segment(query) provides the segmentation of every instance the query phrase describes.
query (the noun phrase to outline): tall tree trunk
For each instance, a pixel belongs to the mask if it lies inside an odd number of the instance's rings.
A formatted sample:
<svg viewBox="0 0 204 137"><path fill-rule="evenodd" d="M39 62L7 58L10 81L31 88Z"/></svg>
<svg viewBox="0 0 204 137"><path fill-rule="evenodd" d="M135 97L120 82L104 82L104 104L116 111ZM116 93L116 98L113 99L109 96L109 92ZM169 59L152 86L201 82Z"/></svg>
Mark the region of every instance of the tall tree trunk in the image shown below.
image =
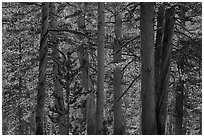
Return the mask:
<svg viewBox="0 0 204 137"><path fill-rule="evenodd" d="M64 96L63 92L63 88L59 81L58 71L59 67L57 63L54 60L53 65L53 75L54 89L54 93L57 98L55 98L55 106L58 107L58 109L59 110L64 110L65 108L63 99L64 100L63 96ZM50 40L49 40L52 45L52 54L55 59L59 59L59 55L58 50L59 50L58 41L58 36L57 32L52 31L50 36ZM50 5L50 28L54 30L58 29L57 28L57 21L56 17L57 11L55 4L56 3L51 2ZM59 134L62 135L67 135L68 128L65 119L65 115L60 115L59 120ZM59 106L59 101L61 102ZM63 107L61 108L59 108L59 107ZM60 100L57 100L58 99Z"/></svg>
<svg viewBox="0 0 204 137"><path fill-rule="evenodd" d="M97 91L96 95L97 99L96 106L96 134L100 135L104 134L104 127L103 123L104 121L103 117L104 105L104 49L105 31L105 19L104 15L105 7L105 3L101 2L100 2L96 4L98 4L98 39L97 56L98 67L97 80Z"/></svg>
<svg viewBox="0 0 204 137"><path fill-rule="evenodd" d="M163 3L159 8L158 10L157 23L156 39L155 48L155 86L156 100L157 102L158 91L159 93L158 89L160 80L159 79L160 73L161 57L163 43L164 27L165 22L164 24L165 13L164 15L165 11L165 7Z"/></svg>
<svg viewBox="0 0 204 137"><path fill-rule="evenodd" d="M82 67L82 87L87 91L85 92L89 92L90 90L91 84L90 86L90 81L89 74L90 76L89 61L89 55L86 47L86 43L84 43L84 36L78 35L78 39L82 42L81 43L78 54L79 55L80 63ZM95 117L95 104L94 93L92 92L90 93L89 94L86 103L86 112L87 130L87 134L90 135L95 135L95 119L92 118ZM84 32L86 27L85 24L85 16L86 4L85 2L83 6L82 3L78 3L80 7L83 7L84 5L84 12L80 12L82 13L80 14L77 22L78 23L78 27L79 31Z"/></svg>
<svg viewBox="0 0 204 137"><path fill-rule="evenodd" d="M170 72L170 68L172 52L172 43L171 45L172 40L174 25L174 21L175 11L174 7L171 8L166 10L165 14L164 31L162 42L161 50L161 61L159 71L158 86L156 90L157 96L156 112L157 122L157 131L159 135L161 135L165 134L165 128L167 107L168 99L167 101L168 94L169 80Z"/></svg>
<svg viewBox="0 0 204 137"><path fill-rule="evenodd" d="M183 97L184 85L184 81L180 79L178 85L177 84L176 104L175 108L176 110L175 126L175 135L182 135L182 131L183 115L183 101L184 95Z"/></svg>
<svg viewBox="0 0 204 137"><path fill-rule="evenodd" d="M142 134L147 135L152 135L157 134L156 121L155 101L154 78L154 32L153 28L154 16L154 3L141 3L141 25L140 23L141 31L141 49L142 69L142 79L141 88L142 108Z"/></svg>
<svg viewBox="0 0 204 137"><path fill-rule="evenodd" d="M47 47L48 33L48 26L49 8L49 3L46 3L46 2L42 4L42 17L41 22L42 30L40 43L39 56L39 74L38 89L37 98L36 115L36 135L43 135L44 133L44 120L45 116L44 111L44 105L46 93L46 77L47 59L47 53L48 45Z"/></svg>
<svg viewBox="0 0 204 137"><path fill-rule="evenodd" d="M84 37L80 35L79 34L78 39L82 42L79 51L79 55L80 63L82 67L82 85L86 92L89 92L90 90L91 84L90 86L90 81L89 74L90 76L89 63L89 55L86 47L84 46L86 45L83 40L84 40ZM96 134L95 125L95 119L93 119L95 116L95 101L94 94L92 91L91 94L90 92L86 101L86 114L87 130L87 134L90 135L94 135ZM80 16L79 14L78 23L77 21L78 25L79 31L84 32L86 28L85 21L85 11L87 7L86 3L85 2L83 6L82 3L79 3L80 8L81 7L84 6L84 12L81 12Z"/></svg>
<svg viewBox="0 0 204 137"><path fill-rule="evenodd" d="M122 107L121 100L122 99L118 100L120 98L121 94L122 87L121 86L121 78L122 74L121 73L121 69L120 65L117 65L114 70L113 82L114 98L114 111L113 109L114 117L114 135L122 135L124 130L124 126L122 124ZM120 7L121 4L119 3L115 5L115 12L116 16L115 21L115 35L116 37L114 42L113 53L114 51L113 59L114 63L120 63L121 61L121 44L122 26L122 15L120 10L117 10L117 7Z"/></svg>

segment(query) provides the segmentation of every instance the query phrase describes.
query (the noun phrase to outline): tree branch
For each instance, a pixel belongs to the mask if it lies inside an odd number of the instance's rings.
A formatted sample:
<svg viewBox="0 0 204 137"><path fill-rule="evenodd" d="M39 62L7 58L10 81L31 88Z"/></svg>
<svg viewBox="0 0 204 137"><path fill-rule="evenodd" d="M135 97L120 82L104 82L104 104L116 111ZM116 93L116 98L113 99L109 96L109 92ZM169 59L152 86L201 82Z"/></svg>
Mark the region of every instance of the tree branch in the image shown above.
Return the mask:
<svg viewBox="0 0 204 137"><path fill-rule="evenodd" d="M116 102L118 102L125 94L131 87L134 83L141 75L141 74L137 76L131 83L128 87L119 98Z"/></svg>

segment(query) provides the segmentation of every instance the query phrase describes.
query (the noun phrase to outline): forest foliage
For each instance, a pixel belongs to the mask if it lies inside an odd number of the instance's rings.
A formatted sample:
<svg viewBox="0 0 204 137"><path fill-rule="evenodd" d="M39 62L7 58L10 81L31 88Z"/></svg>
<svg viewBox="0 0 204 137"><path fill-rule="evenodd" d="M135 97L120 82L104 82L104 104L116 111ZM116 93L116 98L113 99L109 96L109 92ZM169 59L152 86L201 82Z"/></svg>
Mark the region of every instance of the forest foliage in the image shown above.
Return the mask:
<svg viewBox="0 0 204 137"><path fill-rule="evenodd" d="M154 90L147 96L155 103L154 110L157 126L155 130L155 134L184 134L193 135L202 134L202 19L202 2L176 2L166 3L155 2L145 6L152 6L152 10L147 10L143 3L131 2L123 2L119 3L111 2L100 3L88 2L63 2L49 3L27 2L2 2L2 134L17 135L46 134L50 135L63 134L81 135L90 134L119 134L134 135L145 134L144 124L151 125L144 116L144 112L151 112L149 108L143 109L148 102L144 100L142 90L148 90L149 81ZM154 69L153 80L149 79L148 83L144 81L144 74L148 75L151 68L143 69L145 57L152 59L150 63ZM142 46L146 43L150 47L151 51ZM144 34L150 29L149 35Z"/></svg>

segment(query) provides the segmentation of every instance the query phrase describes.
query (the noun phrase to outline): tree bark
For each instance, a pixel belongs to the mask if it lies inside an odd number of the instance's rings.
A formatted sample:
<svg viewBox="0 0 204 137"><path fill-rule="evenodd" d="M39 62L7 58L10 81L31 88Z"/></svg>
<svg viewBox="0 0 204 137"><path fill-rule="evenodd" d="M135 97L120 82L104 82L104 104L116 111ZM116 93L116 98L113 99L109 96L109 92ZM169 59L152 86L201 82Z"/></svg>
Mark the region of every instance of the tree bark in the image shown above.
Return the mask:
<svg viewBox="0 0 204 137"><path fill-rule="evenodd" d="M47 47L48 30L48 26L49 8L49 3L46 3L46 2L42 4L42 17L41 22L42 30L40 43L39 56L39 76L38 89L37 98L36 115L36 135L43 135L44 133L44 120L45 116L44 111L44 105L46 93L46 77L47 59L47 53L48 45Z"/></svg>
<svg viewBox="0 0 204 137"><path fill-rule="evenodd" d="M124 127L122 121L122 107L121 100L122 99L118 100L120 98L121 94L122 87L121 86L121 79L122 75L121 72L121 68L119 64L118 65L117 63L120 63L121 61L121 44L122 26L122 15L120 11L116 9L115 10L116 17L115 20L115 37L116 37L114 41L113 54L114 52L113 59L114 63L116 63L117 65L116 66L113 73L114 73L113 78L113 82L114 100L114 111L113 109L114 117L114 135L122 135L124 130ZM120 5L119 3L115 5L115 8L120 7L121 3Z"/></svg>
<svg viewBox="0 0 204 137"><path fill-rule="evenodd" d="M89 60L89 55L87 49L86 49L84 41L85 37L80 35L78 35L78 39L82 42L81 43L78 54L79 55L80 63L82 67L82 87L87 91L85 92L89 92L90 90L91 84L90 86L90 81L89 74L90 76ZM87 134L90 135L95 135L95 119L93 119L95 116L95 101L94 94L92 91L91 94L90 92L86 101L86 114L87 130ZM80 32L84 32L86 27L85 24L85 11L84 12L80 12L82 13L80 14L77 22L78 24L78 28ZM86 3L84 3L84 10L87 10L86 9ZM80 7L82 7L82 3L78 3Z"/></svg>
<svg viewBox="0 0 204 137"><path fill-rule="evenodd" d="M183 115L183 98L184 98L183 94L184 86L184 82L183 80L179 80L179 82L177 86L177 90L176 101L176 105L175 107L176 111L175 126L175 135L182 135L182 131Z"/></svg>
<svg viewBox="0 0 204 137"><path fill-rule="evenodd" d="M142 108L142 134L145 135L152 135L157 134L156 122L155 99L155 93L154 86L155 88L154 77L154 32L153 28L154 16L154 3L141 3L141 25L140 23L141 31L141 49L142 69L142 79L141 88Z"/></svg>
<svg viewBox="0 0 204 137"><path fill-rule="evenodd" d="M97 100L96 105L96 134L100 135L104 134L104 124L103 126L104 121L103 117L104 105L104 51L105 29L105 20L104 15L105 7L105 3L101 2L96 3L98 4L98 39L97 56L98 54L97 58L98 66L97 64L98 69L97 78L97 91L96 96Z"/></svg>
<svg viewBox="0 0 204 137"><path fill-rule="evenodd" d="M169 79L170 74L170 70L172 51L172 43L171 45L173 33L174 27L174 21L175 11L174 7L171 8L166 10L165 13L164 32L162 41L161 51L161 57L159 67L160 65L159 71L158 86L156 90L157 96L156 112L157 122L157 131L159 135L164 135L165 133L165 129L167 105L168 101L167 99L168 95Z"/></svg>
<svg viewBox="0 0 204 137"><path fill-rule="evenodd" d="M63 87L60 83L59 80L58 71L59 67L57 63L54 60L53 65L53 75L54 89L54 93L57 98L55 98L55 106L57 107L61 110L61 109L63 110L65 109L63 101L64 100L63 96ZM54 58L59 59L59 54L57 50L59 49L58 42L58 36L57 32L52 31L50 36L50 40L49 40L52 45L52 54ZM57 28L57 20L56 18L57 10L54 2L51 2L50 5L50 28L56 30ZM66 119L65 115L60 115L59 120L59 134L61 135L65 135L69 134L68 129L67 123L66 123L65 119ZM58 101L62 102L60 104L62 105L59 105ZM56 100L59 99L61 100ZM58 107L63 107L61 108Z"/></svg>

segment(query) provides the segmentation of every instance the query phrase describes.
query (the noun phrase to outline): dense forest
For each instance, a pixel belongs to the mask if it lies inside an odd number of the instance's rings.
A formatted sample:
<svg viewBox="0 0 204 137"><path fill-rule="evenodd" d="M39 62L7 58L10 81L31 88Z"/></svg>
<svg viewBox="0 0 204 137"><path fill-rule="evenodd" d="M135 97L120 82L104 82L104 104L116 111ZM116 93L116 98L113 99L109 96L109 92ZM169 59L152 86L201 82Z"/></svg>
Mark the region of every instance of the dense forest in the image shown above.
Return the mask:
<svg viewBox="0 0 204 137"><path fill-rule="evenodd" d="M202 135L202 28L202 3L196 2L149 2L44 2L2 2L2 134L7 135L128 135Z"/></svg>

